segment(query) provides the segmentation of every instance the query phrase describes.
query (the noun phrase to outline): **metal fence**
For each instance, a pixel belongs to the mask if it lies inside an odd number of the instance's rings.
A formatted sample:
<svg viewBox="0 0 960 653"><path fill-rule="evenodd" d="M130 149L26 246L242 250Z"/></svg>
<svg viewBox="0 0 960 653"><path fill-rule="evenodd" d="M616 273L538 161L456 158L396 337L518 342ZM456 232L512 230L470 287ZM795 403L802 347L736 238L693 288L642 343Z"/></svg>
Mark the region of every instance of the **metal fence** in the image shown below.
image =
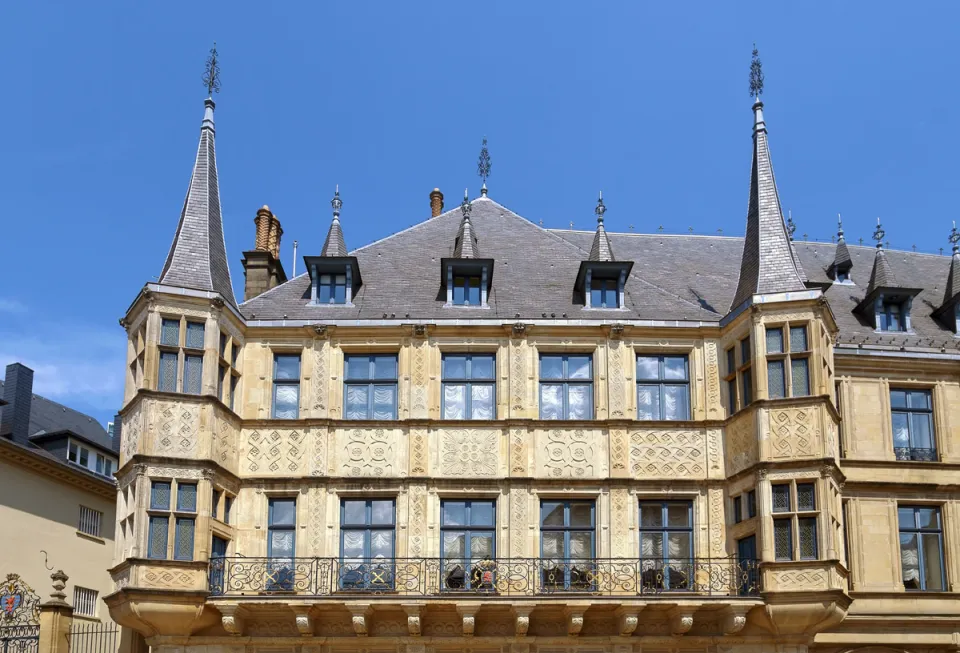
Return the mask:
<svg viewBox="0 0 960 653"><path fill-rule="evenodd" d="M117 624L110 622L89 622L74 620L71 626L70 635L70 653L114 653L117 649L119 630Z"/></svg>
<svg viewBox="0 0 960 653"><path fill-rule="evenodd" d="M39 646L39 625L28 625L0 626L0 653L37 653Z"/></svg>
<svg viewBox="0 0 960 653"><path fill-rule="evenodd" d="M210 563L209 588L213 596L278 596L291 595L324 596L336 594L388 594L431 596L462 594L507 596L535 596L570 593L601 595L651 595L681 593L703 595L754 596L759 594L759 572L756 560L639 558L564 560L537 558L486 559L386 558L364 560L327 558L236 558L214 558Z"/></svg>

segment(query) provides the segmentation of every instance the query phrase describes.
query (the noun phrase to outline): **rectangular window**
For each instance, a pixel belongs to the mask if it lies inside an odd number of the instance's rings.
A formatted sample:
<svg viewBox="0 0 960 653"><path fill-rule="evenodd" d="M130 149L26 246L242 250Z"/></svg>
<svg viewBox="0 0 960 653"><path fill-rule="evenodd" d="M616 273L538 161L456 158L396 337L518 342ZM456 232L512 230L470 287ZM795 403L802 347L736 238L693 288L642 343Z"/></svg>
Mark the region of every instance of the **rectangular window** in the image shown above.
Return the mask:
<svg viewBox="0 0 960 653"><path fill-rule="evenodd" d="M148 558L163 559L167 558L167 548L169 525L169 518L166 516L157 516L151 515L149 518L149 527Z"/></svg>
<svg viewBox="0 0 960 653"><path fill-rule="evenodd" d="M184 367L183 392L190 394L200 394L201 390L202 372L203 357L194 355L185 355L184 360Z"/></svg>
<svg viewBox="0 0 960 653"><path fill-rule="evenodd" d="M752 403L752 377L750 368L748 367L742 372L743 398L743 403L745 406Z"/></svg>
<svg viewBox="0 0 960 653"><path fill-rule="evenodd" d="M908 506L900 505L898 509L900 551L903 581L906 590L936 591L944 591L945 586L943 554L942 526L939 507L929 506Z"/></svg>
<svg viewBox="0 0 960 653"><path fill-rule="evenodd" d="M442 576L445 590L493 590L495 581L495 502L491 500L442 500L441 505Z"/></svg>
<svg viewBox="0 0 960 653"><path fill-rule="evenodd" d="M103 512L81 505L79 507L79 515L78 530L82 533L95 537L101 537L101 532Z"/></svg>
<svg viewBox="0 0 960 653"><path fill-rule="evenodd" d="M787 326L767 327L766 332L766 344L768 391L768 396L773 399L791 397L807 396L810 392L807 325L791 325ZM790 336L785 339L785 331Z"/></svg>
<svg viewBox="0 0 960 653"><path fill-rule="evenodd" d="M899 460L916 461L937 461L937 455L933 426L932 396L930 390L891 389L890 394L895 457Z"/></svg>
<svg viewBox="0 0 960 653"><path fill-rule="evenodd" d="M799 554L800 560L814 560L818 558L817 547L817 517L798 518Z"/></svg>
<svg viewBox="0 0 960 653"><path fill-rule="evenodd" d="M344 499L341 503L341 559L338 582L341 588L362 589L392 589L394 581L395 533L395 499Z"/></svg>
<svg viewBox="0 0 960 653"><path fill-rule="evenodd" d="M799 483L796 485L797 491L797 511L816 511L815 488L815 484L811 483Z"/></svg>
<svg viewBox="0 0 960 653"><path fill-rule="evenodd" d="M588 354L580 355L551 355L541 354L540 359L540 418L552 420L565 419L573 420L577 419L584 420L593 418L593 393L592 356Z"/></svg>
<svg viewBox="0 0 960 653"><path fill-rule="evenodd" d="M177 512L196 512L197 484L178 483L177 492Z"/></svg>
<svg viewBox="0 0 960 653"><path fill-rule="evenodd" d="M786 483L772 485L772 511L778 516L773 520L774 530L774 550L776 560L814 560L818 558L818 538L816 488L816 483L798 483L793 481Z"/></svg>
<svg viewBox="0 0 960 653"><path fill-rule="evenodd" d="M79 465L85 468L89 468L89 458L90 454L89 450L83 447L79 447Z"/></svg>
<svg viewBox="0 0 960 653"><path fill-rule="evenodd" d="M772 360L767 362L768 384L768 389L769 397L774 399L778 398L782 398L786 396L786 382L784 374L784 360Z"/></svg>
<svg viewBox="0 0 960 653"><path fill-rule="evenodd" d="M277 419L298 419L299 410L301 363L301 358L299 354L274 354L273 399L272 418Z"/></svg>
<svg viewBox="0 0 960 653"><path fill-rule="evenodd" d="M230 409L234 411L235 400L237 385L239 380L239 376L232 375L230 382L230 391L228 404Z"/></svg>
<svg viewBox="0 0 960 653"><path fill-rule="evenodd" d="M591 303L591 308L619 308L619 301L618 280L614 279L602 279L592 278L590 283Z"/></svg>
<svg viewBox="0 0 960 653"><path fill-rule="evenodd" d="M640 535L641 581L645 590L689 590L694 571L693 562L693 544L692 503L672 501L641 501L640 506Z"/></svg>
<svg viewBox="0 0 960 653"><path fill-rule="evenodd" d="M214 489L212 490L211 505L211 516L215 519L220 519L220 501L222 494L221 490Z"/></svg>
<svg viewBox="0 0 960 653"><path fill-rule="evenodd" d="M883 301L881 310L878 314L878 330L885 331L901 332L906 330L905 321L903 318L903 307L901 302L891 301Z"/></svg>
<svg viewBox="0 0 960 653"><path fill-rule="evenodd" d="M368 419L383 420L397 420L397 394L398 358L396 354L380 355L345 355L345 419L358 420Z"/></svg>
<svg viewBox="0 0 960 653"><path fill-rule="evenodd" d="M153 481L151 485L151 495L150 510L162 510L166 511L170 510L171 490L171 483L163 481Z"/></svg>
<svg viewBox="0 0 960 653"><path fill-rule="evenodd" d="M70 442L68 448L68 460L71 462L78 463L79 459L79 448L77 444L73 442Z"/></svg>
<svg viewBox="0 0 960 653"><path fill-rule="evenodd" d="M166 346L175 347L179 347L180 319L162 319L161 328L160 344Z"/></svg>
<svg viewBox="0 0 960 653"><path fill-rule="evenodd" d="M230 524L231 520L231 514L234 497L227 495L224 499L224 507L223 522L226 524Z"/></svg>
<svg viewBox="0 0 960 653"><path fill-rule="evenodd" d="M728 414L733 415L737 410L737 371L735 358L736 352L735 347L730 347L726 352L726 374L724 378L726 382L728 394L727 400L728 402Z"/></svg>
<svg viewBox="0 0 960 653"><path fill-rule="evenodd" d="M491 354L444 354L442 358L442 384L443 388L442 401L443 419L455 420L462 419L479 419L486 420L495 419L495 356Z"/></svg>
<svg viewBox="0 0 960 653"><path fill-rule="evenodd" d="M296 498L275 498L268 501L268 531L267 554L270 559L268 563L270 575L267 584L267 589L274 591L293 591L295 579L295 559L296 551L295 547L296 529Z"/></svg>
<svg viewBox="0 0 960 653"><path fill-rule="evenodd" d="M741 359L741 364L744 365L748 363L752 360L752 355L750 339L751 338L747 337L740 341Z"/></svg>
<svg viewBox="0 0 960 653"><path fill-rule="evenodd" d="M738 497L734 497L733 501L734 523L739 523L743 520L742 511L742 501L741 496L736 496Z"/></svg>
<svg viewBox="0 0 960 653"><path fill-rule="evenodd" d="M758 579L756 538L754 534L737 541L738 578L736 579L738 595L749 595L755 593L758 587L759 577Z"/></svg>
<svg viewBox="0 0 960 653"><path fill-rule="evenodd" d="M541 583L545 590L591 590L594 585L595 528L595 504L591 501L565 501L543 500L541 504Z"/></svg>
<svg viewBox="0 0 960 653"><path fill-rule="evenodd" d="M747 494L747 514L748 518L754 518L757 514L756 491L751 489Z"/></svg>
<svg viewBox="0 0 960 653"><path fill-rule="evenodd" d="M773 512L791 512L791 499L790 492L791 486L788 484L782 484L771 486L773 496L772 509Z"/></svg>
<svg viewBox="0 0 960 653"><path fill-rule="evenodd" d="M174 559L185 561L193 560L195 522L194 518L177 517L176 521L175 536Z"/></svg>
<svg viewBox="0 0 960 653"><path fill-rule="evenodd" d="M78 586L74 586L73 614L79 616L95 618L97 614L98 592L94 590Z"/></svg>
<svg viewBox="0 0 960 653"><path fill-rule="evenodd" d="M178 356L176 352L172 352L160 351L158 382L158 390L166 392L177 392L177 374Z"/></svg>
<svg viewBox="0 0 960 653"><path fill-rule="evenodd" d="M204 349L204 336L205 326L203 323L195 322L187 322L186 327L185 347L193 349Z"/></svg>
<svg viewBox="0 0 960 653"><path fill-rule="evenodd" d="M792 519L788 518L784 519L774 519L774 539L775 559L779 561L792 560Z"/></svg>
<svg viewBox="0 0 960 653"><path fill-rule="evenodd" d="M688 357L684 355L678 356L637 356L637 403L639 420L690 420L690 403Z"/></svg>
<svg viewBox="0 0 960 653"><path fill-rule="evenodd" d="M476 306L481 306L481 276L455 276L453 282L453 305Z"/></svg>
<svg viewBox="0 0 960 653"><path fill-rule="evenodd" d="M319 282L317 290L317 302L320 304L346 304L346 274L322 274L319 278Z"/></svg>

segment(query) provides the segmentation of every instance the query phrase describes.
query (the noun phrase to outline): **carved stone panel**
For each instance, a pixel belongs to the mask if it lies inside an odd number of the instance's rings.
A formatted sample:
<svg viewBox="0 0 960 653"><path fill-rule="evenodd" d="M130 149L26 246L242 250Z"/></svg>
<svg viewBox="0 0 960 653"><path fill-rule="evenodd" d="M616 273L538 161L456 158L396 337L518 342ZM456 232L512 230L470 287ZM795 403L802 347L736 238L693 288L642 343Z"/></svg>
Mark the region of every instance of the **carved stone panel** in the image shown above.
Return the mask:
<svg viewBox="0 0 960 653"><path fill-rule="evenodd" d="M264 427L244 431L240 452L242 473L259 476L268 475L308 475L311 459L306 453L310 445L309 428L278 428Z"/></svg>
<svg viewBox="0 0 960 653"><path fill-rule="evenodd" d="M339 446L339 471L343 476L364 477L385 477L405 475L398 465L399 445L398 431L392 429L378 428L353 428L340 430L337 437Z"/></svg>
<svg viewBox="0 0 960 653"><path fill-rule="evenodd" d="M154 418L153 450L160 455L179 457L192 457L196 450L199 438L200 420L200 405L191 403L169 402L158 402L152 411Z"/></svg>
<svg viewBox="0 0 960 653"><path fill-rule="evenodd" d="M700 430L645 430L631 433L630 442L631 473L634 478L706 478L706 457L705 434Z"/></svg>
<svg viewBox="0 0 960 653"><path fill-rule="evenodd" d="M623 419L626 415L626 380L625 361L627 357L625 353L626 346L618 341L611 341L609 347L608 370L609 417L613 419Z"/></svg>
<svg viewBox="0 0 960 653"><path fill-rule="evenodd" d="M753 413L748 413L737 417L725 428L726 460L726 474L734 475L756 463L758 459L758 444Z"/></svg>
<svg viewBox="0 0 960 653"><path fill-rule="evenodd" d="M121 445L121 455L120 466L124 465L132 456L139 452L140 441L143 430L145 407L146 402L140 401L127 415L123 421L121 433L122 442Z"/></svg>
<svg viewBox="0 0 960 653"><path fill-rule="evenodd" d="M497 475L499 469L500 449L500 431L487 429L453 429L438 432L440 455L440 473L445 476L468 477L489 477Z"/></svg>
<svg viewBox="0 0 960 653"><path fill-rule="evenodd" d="M237 446L239 434L239 430L232 420L219 410L215 409L216 413L214 421L214 435L212 444L213 448L212 453L213 459L219 464L232 472L237 473Z"/></svg>
<svg viewBox="0 0 960 653"><path fill-rule="evenodd" d="M541 475L551 478L595 478L604 473L602 449L598 432L592 429L562 429L558 428L539 432L538 436L539 470Z"/></svg>
<svg viewBox="0 0 960 653"><path fill-rule="evenodd" d="M772 459L788 459L814 456L819 452L820 430L817 418L817 408L808 406L801 407L787 407L773 409L767 412L768 422L768 435L769 447L766 454Z"/></svg>

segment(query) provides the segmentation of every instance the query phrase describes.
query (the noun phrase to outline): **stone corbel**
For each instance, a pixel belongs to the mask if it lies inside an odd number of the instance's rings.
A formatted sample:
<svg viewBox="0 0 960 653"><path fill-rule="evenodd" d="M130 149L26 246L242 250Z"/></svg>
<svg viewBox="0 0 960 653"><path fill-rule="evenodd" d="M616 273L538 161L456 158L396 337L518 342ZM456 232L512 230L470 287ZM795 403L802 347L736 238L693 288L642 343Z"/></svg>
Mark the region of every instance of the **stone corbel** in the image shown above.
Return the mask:
<svg viewBox="0 0 960 653"><path fill-rule="evenodd" d="M638 626L639 613L642 608L632 607L619 607L615 613L618 620L618 631L621 636L628 636L632 635Z"/></svg>
<svg viewBox="0 0 960 653"><path fill-rule="evenodd" d="M462 619L462 628L464 636L473 636L475 629L475 616L480 607L479 604L465 604L457 606L457 610Z"/></svg>
<svg viewBox="0 0 960 653"><path fill-rule="evenodd" d="M512 325L512 332L515 337L523 337L526 333L527 325L523 323L518 321Z"/></svg>
<svg viewBox="0 0 960 653"><path fill-rule="evenodd" d="M245 628L244 608L238 605L222 605L218 607L221 614L221 622L225 631L234 636L242 636Z"/></svg>
<svg viewBox="0 0 960 653"><path fill-rule="evenodd" d="M409 635L413 636L417 636L421 635L421 606L418 604L404 604L402 606L407 615L407 624Z"/></svg>
<svg viewBox="0 0 960 653"><path fill-rule="evenodd" d="M583 627L584 621L584 617L585 607L568 607L565 611L565 616L567 623L568 636L578 636Z"/></svg>
<svg viewBox="0 0 960 653"><path fill-rule="evenodd" d="M294 612L296 627L301 636L308 637L314 635L313 620L307 607L293 607Z"/></svg>
<svg viewBox="0 0 960 653"><path fill-rule="evenodd" d="M746 615L753 606L746 606L730 605L725 608L723 614L723 630L724 634L731 635L740 632L746 624Z"/></svg>
<svg viewBox="0 0 960 653"><path fill-rule="evenodd" d="M690 631L694 622L694 613L697 607L679 606L672 609L668 615L671 632L674 635L681 635Z"/></svg>
<svg viewBox="0 0 960 653"><path fill-rule="evenodd" d="M528 606L514 606L513 610L515 617L515 633L517 637L523 637L527 635L530 623L530 615L533 610L533 606Z"/></svg>
<svg viewBox="0 0 960 653"><path fill-rule="evenodd" d="M371 607L367 604L349 606L352 624L354 631L358 636L366 636L368 633L368 625L367 618L371 612Z"/></svg>
<svg viewBox="0 0 960 653"><path fill-rule="evenodd" d="M611 341L612 340L620 340L623 335L625 330L625 326L621 323L616 323L611 325L609 331Z"/></svg>

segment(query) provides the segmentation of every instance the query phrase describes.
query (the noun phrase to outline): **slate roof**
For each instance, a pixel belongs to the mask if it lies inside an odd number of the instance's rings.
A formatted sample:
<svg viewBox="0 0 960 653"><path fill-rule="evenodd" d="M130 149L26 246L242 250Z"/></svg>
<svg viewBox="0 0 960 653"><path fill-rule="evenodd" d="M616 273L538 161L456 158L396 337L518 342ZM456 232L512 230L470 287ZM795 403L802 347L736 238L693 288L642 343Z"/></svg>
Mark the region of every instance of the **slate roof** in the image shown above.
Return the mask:
<svg viewBox="0 0 960 653"><path fill-rule="evenodd" d="M887 260L886 255L883 249L877 248L872 269L867 288L868 295L880 288L891 288L900 287L896 277Z"/></svg>
<svg viewBox="0 0 960 653"><path fill-rule="evenodd" d="M113 440L99 421L88 415L34 393L30 403L30 415L28 437L33 441L55 434L72 434L108 452L114 451ZM4 383L0 379L0 395L3 391Z"/></svg>
<svg viewBox="0 0 960 653"><path fill-rule="evenodd" d="M222 223L215 148L214 101L208 98L205 102L205 109L198 149L187 193L174 239L160 277L160 284L217 292L227 301L236 306L227 258Z"/></svg>
<svg viewBox="0 0 960 653"><path fill-rule="evenodd" d="M957 294L960 293L960 252L954 252L951 257L951 263L945 288L943 305L946 305L956 298Z"/></svg>
<svg viewBox="0 0 960 653"><path fill-rule="evenodd" d="M440 258L451 256L461 217L459 207L354 251L364 275L364 284L354 298L354 306L309 305L310 279L306 273L240 305L240 310L250 320L380 320L385 316L400 319L497 319L502 320L555 318L616 320L695 320L717 323L733 304L744 240L738 237L622 233L606 232L620 259L635 261L625 288L625 309L585 309L572 291L581 261L587 260L596 232L544 229L485 196L474 200L471 220L484 238L483 254L497 261L487 308L445 307L439 275L433 273ZM889 250L884 253L890 272L906 287L924 289L913 301L913 334L880 334L853 310L864 297L876 249L866 246L848 246L853 284L833 284L828 271L836 259L838 245L795 241L794 247L811 283L826 287L825 294L840 328L840 342L957 349L960 341L931 315L942 302L952 257Z"/></svg>

